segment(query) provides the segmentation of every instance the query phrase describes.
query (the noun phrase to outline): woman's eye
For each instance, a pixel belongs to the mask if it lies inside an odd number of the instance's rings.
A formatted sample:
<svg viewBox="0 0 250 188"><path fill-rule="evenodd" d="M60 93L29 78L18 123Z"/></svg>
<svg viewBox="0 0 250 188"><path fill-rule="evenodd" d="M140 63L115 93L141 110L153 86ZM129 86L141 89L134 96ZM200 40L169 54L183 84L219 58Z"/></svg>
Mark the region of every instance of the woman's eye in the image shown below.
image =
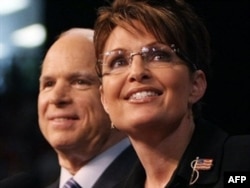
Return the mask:
<svg viewBox="0 0 250 188"><path fill-rule="evenodd" d="M125 57L119 57L117 58L116 58L109 63L111 64L109 64L111 69L114 69L122 67L128 65L128 63Z"/></svg>
<svg viewBox="0 0 250 188"><path fill-rule="evenodd" d="M172 58L172 54L170 52L160 51L155 51L155 52L151 54L151 61L166 62L171 62Z"/></svg>

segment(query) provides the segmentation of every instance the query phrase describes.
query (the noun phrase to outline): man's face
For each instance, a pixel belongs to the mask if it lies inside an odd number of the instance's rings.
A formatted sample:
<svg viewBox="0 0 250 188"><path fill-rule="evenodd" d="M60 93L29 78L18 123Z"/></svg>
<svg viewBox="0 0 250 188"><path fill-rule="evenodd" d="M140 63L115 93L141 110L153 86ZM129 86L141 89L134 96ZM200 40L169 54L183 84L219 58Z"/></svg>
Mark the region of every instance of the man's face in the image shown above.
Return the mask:
<svg viewBox="0 0 250 188"><path fill-rule="evenodd" d="M93 45L91 42L83 38L74 36L64 36L57 41L50 49L45 57L40 78L40 87L38 101L39 126L43 134L53 148L59 151L77 151L77 150L86 152L99 149L107 138L109 134L110 121L107 115L104 111L100 101L99 88L99 81L95 69L95 60Z"/></svg>

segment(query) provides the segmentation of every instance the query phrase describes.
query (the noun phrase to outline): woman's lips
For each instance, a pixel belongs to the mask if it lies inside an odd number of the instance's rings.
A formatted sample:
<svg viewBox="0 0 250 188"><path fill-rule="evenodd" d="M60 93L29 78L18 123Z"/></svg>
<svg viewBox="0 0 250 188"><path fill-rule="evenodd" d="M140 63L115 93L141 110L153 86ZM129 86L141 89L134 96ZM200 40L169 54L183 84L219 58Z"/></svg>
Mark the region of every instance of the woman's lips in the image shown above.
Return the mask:
<svg viewBox="0 0 250 188"><path fill-rule="evenodd" d="M141 99L145 98L158 96L162 94L162 91L158 89L150 87L143 87L141 88L134 88L129 90L125 97L126 100L132 100Z"/></svg>
<svg viewBox="0 0 250 188"><path fill-rule="evenodd" d="M124 99L130 101L128 102L140 103L145 102L149 102L158 96L160 96L163 92L160 90L155 88L149 87L145 87L141 88L136 88L129 90L129 91Z"/></svg>

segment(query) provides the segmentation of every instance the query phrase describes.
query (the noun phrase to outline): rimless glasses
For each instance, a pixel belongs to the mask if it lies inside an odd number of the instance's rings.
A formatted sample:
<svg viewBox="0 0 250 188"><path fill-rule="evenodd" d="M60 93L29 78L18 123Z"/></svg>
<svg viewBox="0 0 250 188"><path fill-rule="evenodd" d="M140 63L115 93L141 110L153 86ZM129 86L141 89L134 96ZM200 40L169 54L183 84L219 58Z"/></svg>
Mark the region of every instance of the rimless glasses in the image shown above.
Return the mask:
<svg viewBox="0 0 250 188"><path fill-rule="evenodd" d="M134 56L139 55L141 56L144 64L149 68L155 68L168 67L175 62L176 62L177 58L181 58L183 60L190 66L192 70L197 70L197 66L192 62L189 59L183 52L173 44L169 46L164 44L158 43L156 43L156 44L148 46L142 47L139 52L134 52L126 50L120 49L110 51L100 55L99 58L98 63L100 63L102 67L102 76L120 74L126 72L131 65Z"/></svg>

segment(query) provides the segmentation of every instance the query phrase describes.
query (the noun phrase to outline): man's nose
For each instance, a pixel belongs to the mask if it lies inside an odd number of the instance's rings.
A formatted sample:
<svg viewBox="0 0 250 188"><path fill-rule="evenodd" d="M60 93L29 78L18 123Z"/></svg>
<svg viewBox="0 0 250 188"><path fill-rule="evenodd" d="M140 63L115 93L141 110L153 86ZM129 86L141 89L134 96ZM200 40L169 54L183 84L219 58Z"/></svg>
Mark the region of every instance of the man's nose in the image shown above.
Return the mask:
<svg viewBox="0 0 250 188"><path fill-rule="evenodd" d="M70 86L67 85L59 82L57 83L56 83L52 90L51 94L50 103L57 105L63 105L67 104L71 102L70 91Z"/></svg>

